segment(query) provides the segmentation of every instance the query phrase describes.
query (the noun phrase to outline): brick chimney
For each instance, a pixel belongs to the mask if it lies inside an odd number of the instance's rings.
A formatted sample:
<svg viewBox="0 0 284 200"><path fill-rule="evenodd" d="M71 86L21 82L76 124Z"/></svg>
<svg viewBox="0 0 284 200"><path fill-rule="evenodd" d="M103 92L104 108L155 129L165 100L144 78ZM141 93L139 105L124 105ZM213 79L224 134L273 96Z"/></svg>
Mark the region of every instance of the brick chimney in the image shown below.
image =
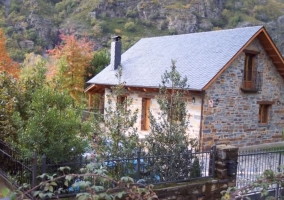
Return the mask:
<svg viewBox="0 0 284 200"><path fill-rule="evenodd" d="M113 40L111 44L111 59L110 63L114 71L115 70L116 70L120 64L121 62L121 55L122 47L121 40L121 36L115 36L111 38L113 39Z"/></svg>

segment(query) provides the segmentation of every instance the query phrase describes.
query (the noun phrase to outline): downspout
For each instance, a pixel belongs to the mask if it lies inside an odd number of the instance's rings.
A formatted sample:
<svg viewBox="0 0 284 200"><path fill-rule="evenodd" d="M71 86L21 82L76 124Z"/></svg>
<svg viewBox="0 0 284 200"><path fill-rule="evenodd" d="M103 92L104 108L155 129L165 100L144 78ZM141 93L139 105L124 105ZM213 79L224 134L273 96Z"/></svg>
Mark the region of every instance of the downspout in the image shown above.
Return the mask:
<svg viewBox="0 0 284 200"><path fill-rule="evenodd" d="M201 100L201 108L200 123L199 138L199 152L202 152L200 151L204 149L202 149L203 141L202 127L203 115L203 108L204 102L205 90L202 91Z"/></svg>

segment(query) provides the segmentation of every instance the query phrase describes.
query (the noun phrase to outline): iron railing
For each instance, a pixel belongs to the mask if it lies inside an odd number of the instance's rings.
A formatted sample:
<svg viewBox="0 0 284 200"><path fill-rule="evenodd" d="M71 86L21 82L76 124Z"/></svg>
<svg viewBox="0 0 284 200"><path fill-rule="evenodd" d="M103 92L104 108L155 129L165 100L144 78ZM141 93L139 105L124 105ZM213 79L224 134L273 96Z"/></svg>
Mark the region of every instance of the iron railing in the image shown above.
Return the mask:
<svg viewBox="0 0 284 200"><path fill-rule="evenodd" d="M241 151L239 152L238 159L237 180L236 179L237 188L241 188L252 183L267 169L272 170L276 172L279 172L280 168L279 167L284 164L284 159L283 157L284 149L267 150L263 149L265 150L259 150Z"/></svg>
<svg viewBox="0 0 284 200"><path fill-rule="evenodd" d="M243 71L244 75L243 76L242 83L241 87L242 91L247 92L256 92L260 90L261 90L262 80L262 72L256 71Z"/></svg>
<svg viewBox="0 0 284 200"><path fill-rule="evenodd" d="M136 180L142 179L148 184L157 184L175 182L181 182L190 180L198 178L208 178L214 176L215 166L215 156L216 146L209 151L203 152L195 152L191 150L187 150L180 153L170 154L152 155L148 153L142 151L138 151L131 156L120 158L114 159L110 157L105 160L104 163L105 166L110 175L117 179L123 176L129 176Z"/></svg>
<svg viewBox="0 0 284 200"><path fill-rule="evenodd" d="M10 182L16 187L20 187L21 185L25 183L35 187L36 183L36 176L37 164L35 156L34 158L27 157L20 152L20 151L10 147L9 145L1 140L0 141L0 173L2 177L3 177Z"/></svg>
<svg viewBox="0 0 284 200"><path fill-rule="evenodd" d="M175 154L159 155L152 155L140 150L130 155L117 157L115 158L110 156L101 161L101 166L106 168L109 176L116 180L124 176L130 176L136 181L143 179L146 184L158 184L176 182L181 182L198 179L214 177L216 146L214 146L211 150L202 152L196 152L193 150L187 150L183 152ZM65 163L55 163L50 159L43 156L39 159L35 156L32 158L25 158L23 155L9 147L10 146L0 140L0 171L2 176L6 177L18 187L25 183L29 184L32 186L38 185L40 180L36 180L36 177L44 173L52 174L59 173L58 168L68 166L73 170L69 173L79 174L81 168L85 167L89 162L86 157L80 156L73 158L72 160ZM78 192L71 189L72 181L68 186L64 185L64 180L59 180L58 187L64 188L64 194L59 197L69 196ZM112 187L111 183L106 187ZM75 181L80 181L80 179L76 179Z"/></svg>

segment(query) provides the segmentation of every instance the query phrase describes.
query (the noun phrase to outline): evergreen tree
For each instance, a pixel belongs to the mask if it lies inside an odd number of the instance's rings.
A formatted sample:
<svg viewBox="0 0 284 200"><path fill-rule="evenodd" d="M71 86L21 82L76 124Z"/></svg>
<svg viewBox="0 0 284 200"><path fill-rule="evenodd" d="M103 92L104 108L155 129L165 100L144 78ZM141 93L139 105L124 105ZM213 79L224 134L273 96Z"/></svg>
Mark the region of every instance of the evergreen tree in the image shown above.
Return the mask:
<svg viewBox="0 0 284 200"><path fill-rule="evenodd" d="M87 68L86 77L86 81L90 79L90 77L93 77L105 68L110 62L110 57L109 53L105 50L103 50L95 52L91 61L90 67Z"/></svg>
<svg viewBox="0 0 284 200"><path fill-rule="evenodd" d="M186 107L186 102L183 100L188 88L186 76L183 79L176 69L175 61L172 61L171 70L164 73L162 77L162 83L159 89L159 93L156 98L160 109L159 115L156 118L150 111L150 132L148 136L146 136L146 147L151 155L155 156L160 155L153 160L149 160L149 169L150 173L154 173L152 178L155 180L164 181L180 179L187 179L190 175L190 171L192 167L192 156L190 148L196 145L196 140L188 138L187 130L189 122Z"/></svg>
<svg viewBox="0 0 284 200"><path fill-rule="evenodd" d="M127 92L124 87L124 83L120 79L122 71L120 67L117 74L118 81L118 85L111 87L111 93L107 97L107 106L104 112L104 116L98 117L96 119L96 137L99 144L99 149L103 154L112 156L113 157L118 157L125 154L130 153L134 150L138 143L138 139L137 128L134 127L137 117L138 110L132 111L130 108L133 100L127 96L125 96Z"/></svg>
<svg viewBox="0 0 284 200"><path fill-rule="evenodd" d="M187 77L182 78L178 71L176 69L175 61L172 60L171 71L166 71L162 77L162 83L160 86L159 93L157 96L157 101L159 105L160 110L159 115L157 118L150 112L150 132L146 139L147 143L147 147L150 153L154 154L179 153L187 150L190 146L195 145L196 140L188 138L187 130L189 122L186 107L186 103L183 98L186 92L189 87L187 84Z"/></svg>

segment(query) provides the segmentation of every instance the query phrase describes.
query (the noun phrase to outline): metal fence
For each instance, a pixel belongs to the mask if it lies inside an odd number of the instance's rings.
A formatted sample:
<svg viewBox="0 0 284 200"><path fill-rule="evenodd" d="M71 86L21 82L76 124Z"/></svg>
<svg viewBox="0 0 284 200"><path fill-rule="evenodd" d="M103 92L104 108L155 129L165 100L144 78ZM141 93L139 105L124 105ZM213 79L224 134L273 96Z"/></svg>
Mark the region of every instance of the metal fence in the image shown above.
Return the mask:
<svg viewBox="0 0 284 200"><path fill-rule="evenodd" d="M146 184L158 184L176 182L181 182L198 179L214 177L216 146L214 146L210 151L202 152L196 152L192 150L188 150L177 154L159 155L152 155L146 152L138 151L134 154L117 158L108 157L101 162L101 166L106 168L109 176L116 180L124 176L130 176L136 181L143 179ZM1 175L8 179L18 187L25 183L29 184L32 186L39 184L41 180L36 180L36 176L46 173L50 174L59 173L58 168L68 166L72 169L71 173L80 173L80 169L86 166L89 162L86 157L80 156L72 160L65 163L55 163L44 156L38 159L35 155L33 158L26 158L18 151L14 150L7 144L0 140L0 169ZM71 189L72 181L68 186L64 184L64 180L59 180L58 187L62 187L65 191L63 195L67 196L78 191ZM113 187L110 183L107 187ZM76 179L75 181L80 181L80 179Z"/></svg>
<svg viewBox="0 0 284 200"><path fill-rule="evenodd" d="M0 140L0 173L3 177L11 182L14 186L18 187L25 183L32 185L32 186L36 184L35 179L36 181L36 174L32 172L36 171L36 168L37 164L34 159L35 158L29 158L24 155L18 150L14 148L12 148L6 143Z"/></svg>
<svg viewBox="0 0 284 200"><path fill-rule="evenodd" d="M215 155L216 147L214 146L210 151L202 152L195 152L191 150L187 150L181 153L162 155L152 155L148 153L139 151L135 154L127 157L114 159L112 158L108 158L104 161L104 165L109 173L113 178L118 179L123 176L128 176L132 177L136 181L142 179L148 184L157 184L175 182L180 182L187 181L198 178L205 178L214 177L215 165Z"/></svg>
<svg viewBox="0 0 284 200"><path fill-rule="evenodd" d="M237 188L241 188L254 182L267 169L272 170L275 172L280 172L280 166L284 164L284 149L272 149L268 150L263 149L260 150L239 151L238 160L238 164L236 184ZM279 198L279 193L283 193L283 189L276 184L270 186L270 193ZM257 188L253 191L248 192L250 193L254 193L253 197L254 196L260 196Z"/></svg>

